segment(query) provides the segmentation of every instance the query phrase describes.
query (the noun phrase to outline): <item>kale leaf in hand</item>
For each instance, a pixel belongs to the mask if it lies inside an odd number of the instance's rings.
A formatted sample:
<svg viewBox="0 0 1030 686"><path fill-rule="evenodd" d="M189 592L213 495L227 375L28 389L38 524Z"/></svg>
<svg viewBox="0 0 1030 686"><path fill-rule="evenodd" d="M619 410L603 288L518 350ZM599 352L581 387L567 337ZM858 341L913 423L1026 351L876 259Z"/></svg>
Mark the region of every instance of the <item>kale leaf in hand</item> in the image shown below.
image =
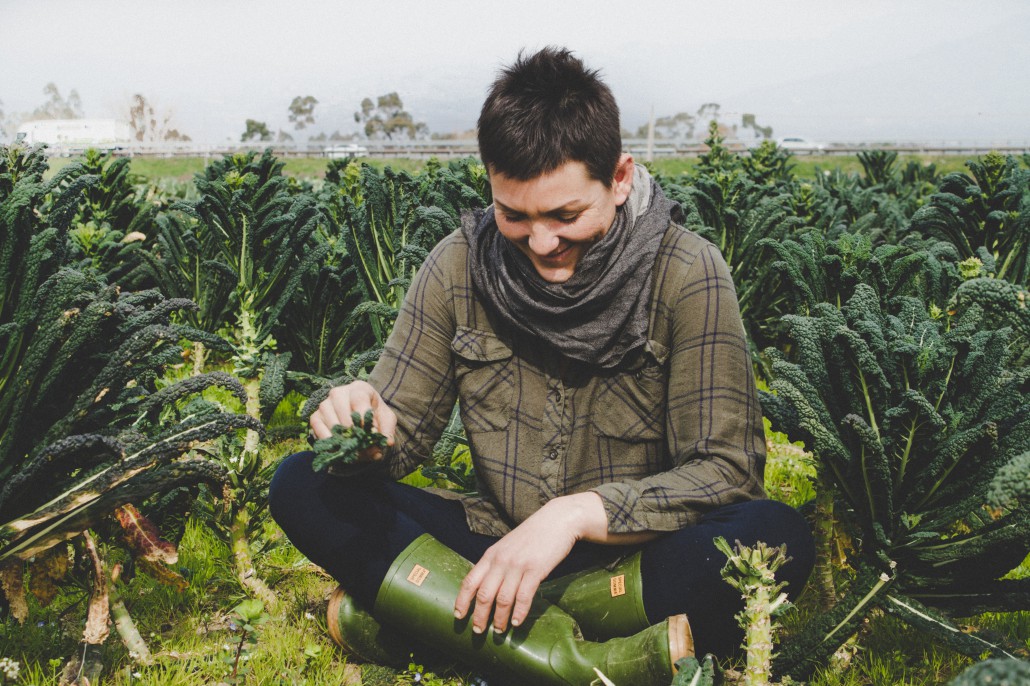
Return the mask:
<svg viewBox="0 0 1030 686"><path fill-rule="evenodd" d="M334 425L331 429L332 435L314 442L313 447L316 453L313 465L314 471L322 471L334 464L349 465L357 461L359 453L370 448L377 447L383 450L387 445L387 437L373 428L373 411L368 409L363 418L357 411L351 414L353 426Z"/></svg>

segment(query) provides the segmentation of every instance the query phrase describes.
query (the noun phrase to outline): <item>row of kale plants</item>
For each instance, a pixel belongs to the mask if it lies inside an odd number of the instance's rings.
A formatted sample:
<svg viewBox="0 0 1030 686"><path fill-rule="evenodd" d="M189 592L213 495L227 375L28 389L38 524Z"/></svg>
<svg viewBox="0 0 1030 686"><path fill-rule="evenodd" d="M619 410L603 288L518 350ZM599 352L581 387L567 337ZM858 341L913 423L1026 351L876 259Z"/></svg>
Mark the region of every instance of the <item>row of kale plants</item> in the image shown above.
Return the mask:
<svg viewBox="0 0 1030 686"><path fill-rule="evenodd" d="M86 577L93 588L81 647L64 672L95 680L110 618L133 654L147 662L151 655L119 595L123 582L139 570L173 586L187 583L174 568L184 512L203 510L231 546L236 574L244 590L274 608L278 599L255 572L254 547L263 544L267 484L276 464L260 448L278 435L304 433L299 416L268 430L276 408L291 389L310 397L319 389L361 373L375 360L410 279L433 245L453 226L461 208L484 205L485 175L472 161L430 167L418 177L334 161L319 192L282 175L282 164L269 153L230 156L208 165L184 199L157 194L129 176L129 161L92 152L50 177L43 149L0 148L0 525L0 610L7 621L26 620L29 592L45 605L70 573ZM129 565L104 560L97 537L122 548Z"/></svg>
<svg viewBox="0 0 1030 686"><path fill-rule="evenodd" d="M246 591L274 608L277 599L254 571L254 548L263 545L264 503L277 437L304 434L303 416L332 384L362 375L376 359L413 274L436 242L457 227L459 212L490 203L486 171L474 160L429 165L417 175L332 160L319 187L289 178L271 153L228 156L209 165L180 198L133 180L127 161L92 152L48 179L44 152L11 147L0 153L0 573L7 614L26 617L25 582L42 603L66 572L71 545L94 588L79 663L69 668L99 670L98 647L106 637L108 612L136 655L147 655L94 538L117 542L131 552L135 567L169 583L184 583L171 568L182 514L203 501L214 525L231 542L237 576ZM933 165L900 164L893 153L862 153L863 173L819 172L810 180L794 175L790 155L769 143L743 157L728 150L713 130L708 151L687 174L657 180L686 209L686 226L718 244L732 269L757 371L773 391L763 395L763 407L777 429L806 444L818 463L816 530L824 552L839 526L852 540L850 584L839 592L825 552L816 580L825 612L799 632L777 658L776 671L802 678L827 659L875 608L883 608L967 655L1025 656L1010 640L957 625L951 616L1030 609L1030 583L1004 577L1030 553L1030 393L1030 309L1030 172L1017 160L992 154L968 163L970 174L939 175ZM473 488L466 466L449 464L458 427L452 427L425 473ZM287 396L308 400L299 413L275 413Z"/></svg>

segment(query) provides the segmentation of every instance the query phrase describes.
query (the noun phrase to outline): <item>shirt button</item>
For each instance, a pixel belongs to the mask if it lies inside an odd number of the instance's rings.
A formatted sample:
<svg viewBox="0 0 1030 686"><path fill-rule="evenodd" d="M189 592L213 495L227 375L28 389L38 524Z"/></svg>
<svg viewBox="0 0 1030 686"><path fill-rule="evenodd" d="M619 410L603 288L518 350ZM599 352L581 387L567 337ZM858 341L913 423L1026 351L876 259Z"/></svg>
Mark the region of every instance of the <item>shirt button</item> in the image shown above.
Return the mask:
<svg viewBox="0 0 1030 686"><path fill-rule="evenodd" d="M558 449L554 448L552 448L548 454L547 457L552 460L557 459L559 453Z"/></svg>

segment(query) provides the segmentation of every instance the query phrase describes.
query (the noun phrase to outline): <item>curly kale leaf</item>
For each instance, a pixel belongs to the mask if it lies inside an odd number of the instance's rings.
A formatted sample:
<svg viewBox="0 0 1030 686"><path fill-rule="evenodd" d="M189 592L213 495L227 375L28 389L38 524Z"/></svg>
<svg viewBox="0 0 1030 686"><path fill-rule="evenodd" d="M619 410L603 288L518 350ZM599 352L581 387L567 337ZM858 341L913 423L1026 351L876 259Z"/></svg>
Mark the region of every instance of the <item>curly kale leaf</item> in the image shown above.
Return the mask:
<svg viewBox="0 0 1030 686"><path fill-rule="evenodd" d="M1027 503L1030 499L1030 450L1014 457L1000 468L992 480L987 496L987 504L997 507L1018 507L1020 503Z"/></svg>
<svg viewBox="0 0 1030 686"><path fill-rule="evenodd" d="M387 438L373 428L373 413L369 409L363 417L357 412L351 413L352 426L346 427L337 424L331 428L332 435L326 438L316 440L313 445L316 454L313 464L314 471L322 471L334 464L348 465L357 461L360 453L371 448L384 449L387 445Z"/></svg>

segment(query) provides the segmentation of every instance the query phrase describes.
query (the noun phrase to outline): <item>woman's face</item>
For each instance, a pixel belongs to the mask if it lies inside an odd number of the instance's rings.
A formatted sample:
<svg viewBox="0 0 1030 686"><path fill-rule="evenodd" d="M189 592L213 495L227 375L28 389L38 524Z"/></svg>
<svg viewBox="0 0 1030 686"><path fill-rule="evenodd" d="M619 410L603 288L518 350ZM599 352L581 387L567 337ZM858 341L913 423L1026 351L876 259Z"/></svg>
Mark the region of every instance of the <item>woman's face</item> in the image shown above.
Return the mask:
<svg viewBox="0 0 1030 686"><path fill-rule="evenodd" d="M583 162L570 161L550 172L528 180L516 180L499 173L490 174L496 221L500 233L526 255L542 278L549 283L562 283L571 278L580 260L592 244L604 237L614 220L617 208L626 201L631 187L634 165L631 155L622 154L611 187L591 178Z"/></svg>

